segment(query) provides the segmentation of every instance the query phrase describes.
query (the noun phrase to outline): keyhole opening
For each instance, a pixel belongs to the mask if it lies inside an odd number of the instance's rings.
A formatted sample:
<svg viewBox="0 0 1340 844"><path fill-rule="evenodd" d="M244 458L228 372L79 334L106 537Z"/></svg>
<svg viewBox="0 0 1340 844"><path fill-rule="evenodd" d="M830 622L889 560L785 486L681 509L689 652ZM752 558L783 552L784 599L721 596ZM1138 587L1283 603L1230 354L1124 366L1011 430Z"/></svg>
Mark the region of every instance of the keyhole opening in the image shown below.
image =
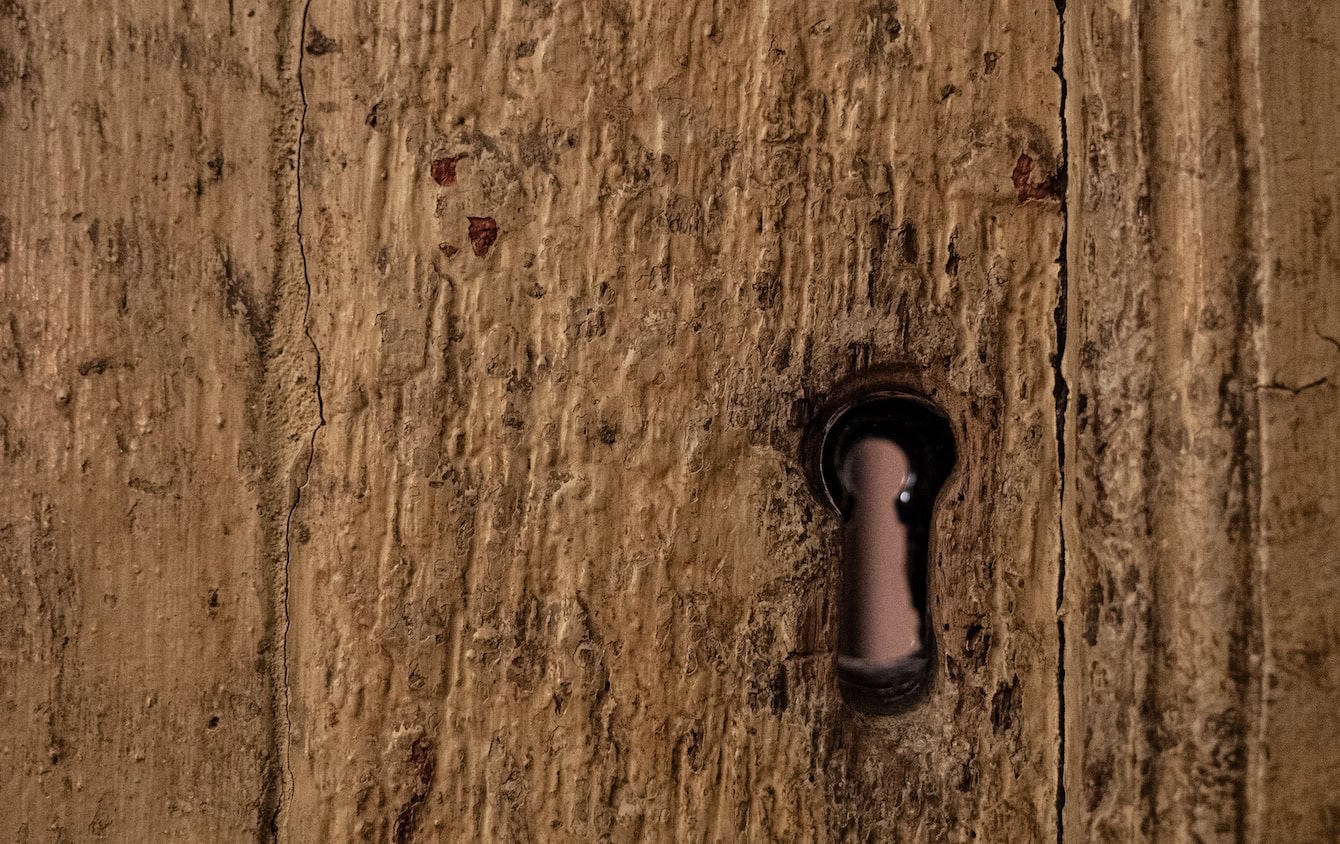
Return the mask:
<svg viewBox="0 0 1340 844"><path fill-rule="evenodd" d="M947 417L922 396L895 388L884 387L853 394L822 409L806 435L807 465L816 494L841 514L843 544L836 666L838 684L847 703L858 710L878 714L905 712L925 698L934 682L936 653L928 574L935 500L957 458L952 429Z"/></svg>
<svg viewBox="0 0 1340 844"><path fill-rule="evenodd" d="M909 493L915 478L908 457L895 442L881 437L867 437L852 445L838 473L843 490L851 504L844 520L844 552L847 559L843 575L843 604L838 657L851 669L869 672L887 668L921 652L921 615L913 600L907 565L908 535L899 504Z"/></svg>

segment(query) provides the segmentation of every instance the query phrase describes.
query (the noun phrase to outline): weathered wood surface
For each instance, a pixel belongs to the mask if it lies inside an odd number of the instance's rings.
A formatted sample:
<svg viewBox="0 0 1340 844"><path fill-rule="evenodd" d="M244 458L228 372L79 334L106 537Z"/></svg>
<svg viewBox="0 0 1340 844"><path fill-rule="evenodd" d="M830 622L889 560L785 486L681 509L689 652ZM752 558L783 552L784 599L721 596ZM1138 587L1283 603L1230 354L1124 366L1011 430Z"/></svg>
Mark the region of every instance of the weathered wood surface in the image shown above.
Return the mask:
<svg viewBox="0 0 1340 844"><path fill-rule="evenodd" d="M1338 515L1340 412L1335 375L1340 356L1340 183L1340 9L1334 3L1265 1L1239 4L1071 3L1065 32L1070 150L1069 325L1065 371L1072 390L1066 469L1066 835L1076 841L1340 841L1340 654L1340 521Z"/></svg>
<svg viewBox="0 0 1340 844"><path fill-rule="evenodd" d="M297 19L260 9L159 7L135 3L32 4L0 2L0 148L6 152L0 205L0 682L0 841L245 841L267 830L278 776L274 626L289 488L310 427L310 347L301 332L302 281L293 247L295 187L290 165L298 128L294 77L275 39L289 27L296 57Z"/></svg>
<svg viewBox="0 0 1340 844"><path fill-rule="evenodd" d="M1324 2L1211 4L1009 2L658 4L604 0L186 7L117 1L60 8L3 0L0 18L0 386L0 839L20 841L1056 841L1088 841L1335 840L1340 834L1336 498L1338 271L1340 12ZM938 514L932 591L943 659L931 701L905 718L855 718L839 703L831 671L837 527L804 488L795 448L808 412L840 377L870 363L896 363L950 412L963 456Z"/></svg>
<svg viewBox="0 0 1340 844"><path fill-rule="evenodd" d="M984 10L980 3L664 5L660 3L507 1L490 4L312 4L303 69L307 114L302 155L303 228L325 417L295 523L290 578L288 786L279 828L288 840L602 841L1054 840L1057 760L1056 621L1059 500L1051 361L1062 215L1055 179L1060 159L1059 15L1049 0ZM946 667L930 704L904 719L857 720L839 703L831 670L836 526L805 490L795 451L808 406L840 376L869 361L899 361L944 404L962 435L963 471L949 483L934 576Z"/></svg>

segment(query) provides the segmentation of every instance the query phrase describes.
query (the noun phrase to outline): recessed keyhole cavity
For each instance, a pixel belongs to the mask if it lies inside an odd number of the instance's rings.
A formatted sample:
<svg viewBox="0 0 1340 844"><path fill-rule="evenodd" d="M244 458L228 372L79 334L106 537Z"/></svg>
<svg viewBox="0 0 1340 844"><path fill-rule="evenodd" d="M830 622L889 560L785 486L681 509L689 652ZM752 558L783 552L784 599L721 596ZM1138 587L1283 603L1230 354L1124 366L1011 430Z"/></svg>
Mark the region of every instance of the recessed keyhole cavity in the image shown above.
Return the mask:
<svg viewBox="0 0 1340 844"><path fill-rule="evenodd" d="M867 672L897 664L899 660L921 653L920 613L914 603L907 574L907 529L896 509L900 498L910 495L911 469L906 453L891 440L869 436L856 443L848 450L839 473L844 492L853 502L844 526L846 564L844 572L842 624L840 634L839 656L850 668Z"/></svg>
<svg viewBox="0 0 1340 844"><path fill-rule="evenodd" d="M807 464L816 493L842 516L843 524L842 584L836 667L842 695L854 709L879 714L904 712L925 697L934 678L935 639L930 616L928 562L934 501L954 464L956 453L949 420L923 396L885 386L847 395L823 409L806 434Z"/></svg>

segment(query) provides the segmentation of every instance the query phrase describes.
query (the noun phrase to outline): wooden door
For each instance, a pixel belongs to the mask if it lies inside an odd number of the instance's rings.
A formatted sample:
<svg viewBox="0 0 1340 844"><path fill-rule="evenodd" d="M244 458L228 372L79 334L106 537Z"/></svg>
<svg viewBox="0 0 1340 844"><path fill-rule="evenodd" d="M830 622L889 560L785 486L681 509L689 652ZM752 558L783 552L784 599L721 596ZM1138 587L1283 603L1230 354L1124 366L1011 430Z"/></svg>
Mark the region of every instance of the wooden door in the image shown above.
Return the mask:
<svg viewBox="0 0 1340 844"><path fill-rule="evenodd" d="M0 2L0 135L6 150L0 231L0 839L20 841L1327 841L1340 835L1336 687L1336 384L1340 328L1336 82L1340 15L1325 3L922 2L649 4L618 0L278 4L83 2L66 7ZM797 449L812 412L843 377L884 365L947 411L961 456L935 516L931 587L941 655L928 702L902 717L857 716L840 702L833 675L839 525L807 490Z"/></svg>

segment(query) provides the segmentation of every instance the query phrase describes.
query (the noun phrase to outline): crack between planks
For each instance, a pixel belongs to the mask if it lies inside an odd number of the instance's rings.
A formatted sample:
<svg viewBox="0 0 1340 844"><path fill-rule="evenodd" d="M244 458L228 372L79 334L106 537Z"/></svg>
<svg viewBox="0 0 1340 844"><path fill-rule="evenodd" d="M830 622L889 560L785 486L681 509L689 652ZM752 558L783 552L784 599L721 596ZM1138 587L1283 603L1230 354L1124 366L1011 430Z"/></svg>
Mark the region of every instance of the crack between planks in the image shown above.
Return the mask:
<svg viewBox="0 0 1340 844"><path fill-rule="evenodd" d="M1053 315L1056 348L1051 361L1053 371L1059 487L1058 494L1058 568L1056 590L1056 617L1058 652L1056 688L1057 692L1058 733L1055 807L1057 844L1065 844L1064 814L1066 795L1066 648L1064 608L1067 568L1065 522L1066 467L1065 436L1069 397L1069 388L1064 372L1068 316L1069 150L1067 114L1068 88L1065 64L1066 0L1054 0L1058 18L1058 45L1054 70L1060 82L1059 120L1061 144L1060 160L1062 229L1057 260L1058 272L1058 293Z"/></svg>
<svg viewBox="0 0 1340 844"><path fill-rule="evenodd" d="M281 599L283 626L280 647L280 670L284 703L285 741L279 797L272 812L270 829L273 841L278 841L280 817L283 811L285 791L292 785L292 770L289 745L292 738L291 699L289 677L288 645L291 622L289 607L292 553L292 525L304 491L311 477L318 433L326 424L321 384L322 360L319 347L311 331L310 318L312 302L312 287L303 232L302 156L308 110L303 71L306 37L311 0L304 1L301 19L296 72L301 105L295 161L295 181L296 197L295 234L305 292L302 323L303 333L311 347L315 360L314 390L317 403L318 419L308 439L306 459L301 480L293 491L284 527L284 562Z"/></svg>

